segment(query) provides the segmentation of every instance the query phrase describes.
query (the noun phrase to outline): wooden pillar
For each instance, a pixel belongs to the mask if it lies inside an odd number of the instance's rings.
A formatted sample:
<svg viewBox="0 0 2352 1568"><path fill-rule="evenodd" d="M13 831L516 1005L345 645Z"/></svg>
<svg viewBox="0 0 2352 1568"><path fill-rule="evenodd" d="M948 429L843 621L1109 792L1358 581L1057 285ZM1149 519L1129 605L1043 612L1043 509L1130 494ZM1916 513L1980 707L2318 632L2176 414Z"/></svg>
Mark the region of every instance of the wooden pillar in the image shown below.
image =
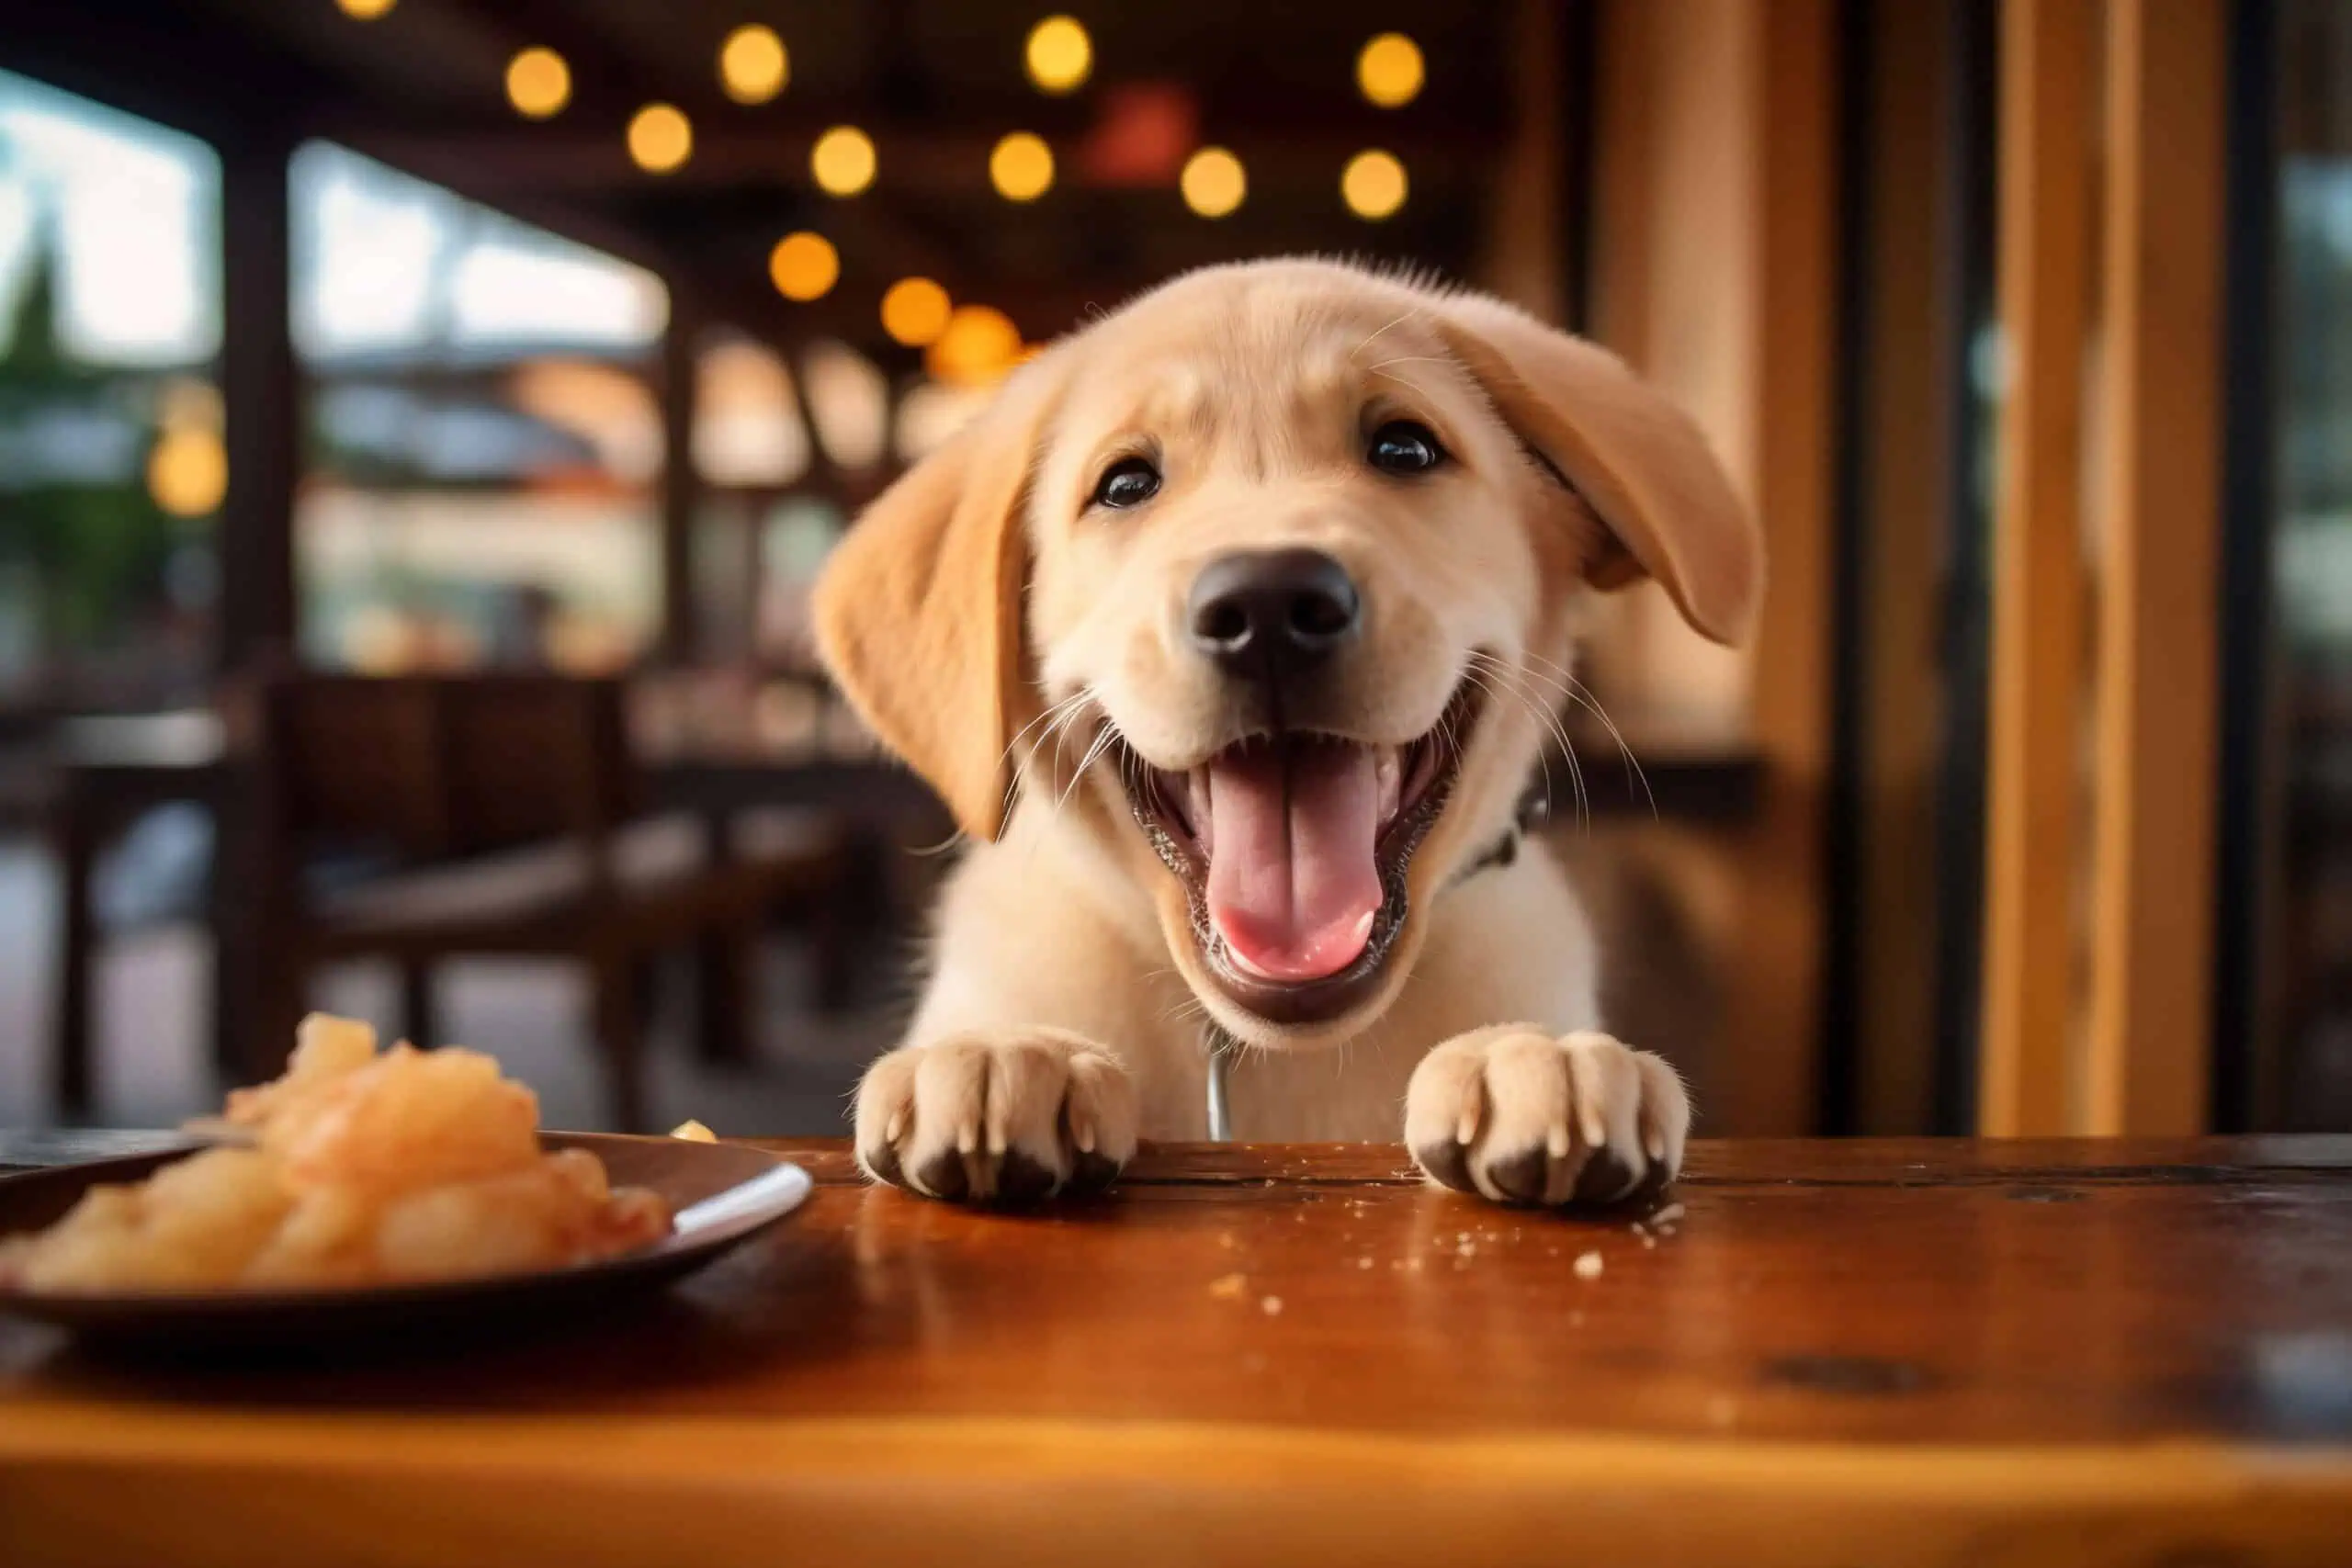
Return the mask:
<svg viewBox="0 0 2352 1568"><path fill-rule="evenodd" d="M1950 0L1869 0L1870 56L1849 121L1861 129L1862 186L1857 204L1863 229L1852 249L1862 273L1846 285L1864 324L1856 378L1844 390L1851 446L1839 457L1854 467L1861 612L1852 630L1857 682L1857 871L1850 918L1855 1131L1880 1134L1931 1133L1934 1123L1938 929L1930 915L1936 905L1938 782L1944 707L1942 570L1953 527L1946 442L1966 329L1950 319L1944 259L1963 243L1946 197L1955 152L1951 114L1955 31Z"/></svg>
<svg viewBox="0 0 2352 1568"><path fill-rule="evenodd" d="M2083 350L2089 229L2087 140L2095 18L2092 0L2004 0L1999 48L1997 289L2007 336L2008 383L1999 418L1999 480L1994 525L1993 682L1979 1129L1989 1135L2055 1134L2068 1130L2076 945L2074 899L2085 583L2080 522Z"/></svg>
<svg viewBox="0 0 2352 1568"><path fill-rule="evenodd" d="M288 161L292 140L266 130L222 144L222 345L220 369L229 477L218 536L221 582L218 657L224 671L293 651L297 636L294 506L302 448L300 389L290 335L290 234Z"/></svg>
<svg viewBox="0 0 2352 1568"><path fill-rule="evenodd" d="M1574 279L1565 231L1580 216L1566 209L1567 164L1575 151L1568 142L1566 97L1569 61L1566 41L1572 21L1556 0L1518 0L1511 12L1515 130L1498 168L1477 284L1519 305L1547 324L1565 327L1571 320Z"/></svg>
<svg viewBox="0 0 2352 1568"><path fill-rule="evenodd" d="M1825 869L1822 823L1829 759L1832 500L1830 397L1834 377L1836 28L1830 0L1611 0L1598 16L1592 280L1593 333L1693 414L1761 519L1770 562L1769 586L1753 649L1724 656L1671 624L1671 606L1648 594L1622 606L1619 698L1670 709L1698 694L1710 716L1744 707L1769 771L1755 823L1724 852L1739 880L1728 968L1727 1036L1711 1065L1705 1098L1708 1128L1729 1134L1800 1134L1814 1126L1817 1106Z"/></svg>
<svg viewBox="0 0 2352 1568"><path fill-rule="evenodd" d="M702 488L692 452L697 395L700 320L682 288L673 281L669 320L662 340L657 388L665 447L659 510L662 615L657 653L661 660L673 665L693 662L699 651L692 549Z"/></svg>
<svg viewBox="0 0 2352 1568"><path fill-rule="evenodd" d="M2221 287L2225 50L2221 0L2109 0L2106 53L2108 175L2104 223L2105 325L2101 343L2103 586L2099 624L2092 960L2086 1132L2181 1135L2204 1131L2210 1080L2220 489Z"/></svg>
<svg viewBox="0 0 2352 1568"><path fill-rule="evenodd" d="M1757 351L1747 389L1756 436L1755 491L1771 566L1755 646L1754 728L1770 769L1747 860L1730 1012L1736 1038L1724 1055L1725 1130L1792 1134L1815 1131L1820 1104L1826 864L1824 827L1831 759L1834 507L1832 437L1835 369L1837 52L1835 8L1829 0L1770 0L1763 6L1747 145L1756 163Z"/></svg>

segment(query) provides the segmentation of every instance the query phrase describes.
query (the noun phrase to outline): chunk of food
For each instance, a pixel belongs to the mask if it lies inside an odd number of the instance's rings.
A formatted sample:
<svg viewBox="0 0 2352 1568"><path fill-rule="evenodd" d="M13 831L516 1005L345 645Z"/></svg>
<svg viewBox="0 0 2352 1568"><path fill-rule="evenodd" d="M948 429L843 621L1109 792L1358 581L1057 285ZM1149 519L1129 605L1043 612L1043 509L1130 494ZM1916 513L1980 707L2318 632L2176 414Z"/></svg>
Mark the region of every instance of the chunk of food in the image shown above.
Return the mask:
<svg viewBox="0 0 2352 1568"><path fill-rule="evenodd" d="M379 1055L372 1029L320 1014L304 1021L286 1075L269 1085L231 1094L224 1121L252 1135L252 1145L213 1148L167 1166L139 1185L96 1188L46 1232L0 1241L0 1283L49 1293L309 1288L469 1278L576 1264L644 1247L670 1231L673 1217L655 1193L611 1187L601 1162L582 1149L541 1153L535 1096L502 1076L492 1057L456 1047L423 1053L403 1043Z"/></svg>
<svg viewBox="0 0 2352 1568"><path fill-rule="evenodd" d="M332 1185L354 1188L385 1199L445 1184L472 1181L529 1168L539 1158L537 1100L526 1088L502 1078L493 1058L455 1047L425 1053L401 1043L270 1118L261 1128L261 1146L281 1159L287 1179L298 1188Z"/></svg>
<svg viewBox="0 0 2352 1568"><path fill-rule="evenodd" d="M311 1103L336 1083L377 1060L378 1042L374 1029L364 1022L313 1013L298 1025L297 1041L284 1075L266 1085L232 1090L226 1100L224 1121L238 1126L255 1128Z"/></svg>

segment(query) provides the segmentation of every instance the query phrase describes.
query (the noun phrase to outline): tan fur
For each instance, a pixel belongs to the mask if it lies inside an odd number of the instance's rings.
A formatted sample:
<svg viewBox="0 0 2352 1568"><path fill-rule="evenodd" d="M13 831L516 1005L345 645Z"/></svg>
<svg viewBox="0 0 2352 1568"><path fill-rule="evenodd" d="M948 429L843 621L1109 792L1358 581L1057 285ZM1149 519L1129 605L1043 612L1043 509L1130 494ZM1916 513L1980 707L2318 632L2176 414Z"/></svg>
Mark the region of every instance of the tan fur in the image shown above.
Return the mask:
<svg viewBox="0 0 2352 1568"><path fill-rule="evenodd" d="M1595 944L1573 890L1541 845L1456 886L1456 873L1504 830L1565 691L1579 603L1591 589L1653 575L1702 632L1728 641L1750 625L1763 574L1758 534L1694 426L1601 350L1553 333L1498 303L1316 261L1219 267L1179 279L1057 345L1015 378L984 416L879 500L835 554L817 595L820 646L842 687L879 734L939 790L975 842L944 891L933 970L906 1047L876 1065L858 1104L860 1157L876 1175L950 1196L986 1197L1015 1185L1007 1158L1058 1184L1150 1137L1196 1137L1204 1132L1202 1023L1213 1018L1252 1047L1233 1076L1236 1134L1247 1138L1395 1138L1401 1125L1433 1176L1493 1197L1541 1189L1540 1201L1594 1196L1603 1163L1634 1179L1677 1166L1690 1109L1666 1064L1592 1032L1599 1026ZM1236 1007L1204 975L1182 886L1155 858L1108 763L1081 766L1106 720L1155 768L1189 769L1235 738L1231 693L1178 634L1185 592L1204 562L1226 551L1287 546L1327 551L1357 581L1367 614L1333 726L1365 741L1401 745L1431 728L1468 669L1490 689L1449 803L1408 868L1409 915L1375 991L1346 1016L1315 1027L1277 1028ZM1402 483L1363 462L1368 429L1394 416L1429 423L1455 459L1442 472ZM1162 493L1131 513L1087 506L1110 462L1148 453L1166 474Z"/></svg>
<svg viewBox="0 0 2352 1568"><path fill-rule="evenodd" d="M1058 364L1028 367L973 423L903 478L869 508L829 563L814 599L819 649L867 724L930 781L967 833L995 838L1008 803L1011 739L1028 710L1020 628L1024 555L1017 519L1039 426L1053 404Z"/></svg>

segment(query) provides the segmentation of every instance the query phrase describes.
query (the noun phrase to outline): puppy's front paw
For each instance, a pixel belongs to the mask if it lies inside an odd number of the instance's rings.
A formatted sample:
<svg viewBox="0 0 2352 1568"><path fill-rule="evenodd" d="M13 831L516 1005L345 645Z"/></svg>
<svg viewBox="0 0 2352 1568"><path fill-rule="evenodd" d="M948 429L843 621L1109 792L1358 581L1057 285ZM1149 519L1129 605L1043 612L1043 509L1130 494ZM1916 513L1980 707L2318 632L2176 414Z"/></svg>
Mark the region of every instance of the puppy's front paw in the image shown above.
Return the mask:
<svg viewBox="0 0 2352 1568"><path fill-rule="evenodd" d="M1434 1181L1503 1202L1535 1205L1614 1201L1662 1187L1679 1171L1690 1120L1689 1100L1673 1068L1654 1054L1631 1050L1608 1035L1589 1032L1555 1037L1528 1025L1510 1025L1467 1032L1434 1048L1415 1070L1407 1093L1406 1140L1417 1163Z"/></svg>
<svg viewBox="0 0 2352 1568"><path fill-rule="evenodd" d="M923 1194L950 1201L1025 1202L1062 1190L1105 1186L1135 1152L1137 1121L1136 1096L1128 1073L1105 1049L1078 1035L1054 1029L979 1031L893 1052L876 1062L860 1084L855 1111L856 1158L870 1177Z"/></svg>

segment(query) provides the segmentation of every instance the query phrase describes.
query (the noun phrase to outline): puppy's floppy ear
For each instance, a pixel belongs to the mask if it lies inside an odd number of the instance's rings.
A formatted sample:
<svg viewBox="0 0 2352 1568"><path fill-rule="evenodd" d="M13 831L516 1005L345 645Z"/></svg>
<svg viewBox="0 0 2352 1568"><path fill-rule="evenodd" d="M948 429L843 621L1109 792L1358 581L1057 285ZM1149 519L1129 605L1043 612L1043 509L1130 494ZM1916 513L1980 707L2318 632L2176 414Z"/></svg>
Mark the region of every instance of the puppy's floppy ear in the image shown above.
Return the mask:
<svg viewBox="0 0 2352 1568"><path fill-rule="evenodd" d="M829 558L813 592L816 638L823 661L863 720L940 794L963 832L992 840L1002 828L1012 778L1011 742L1034 706L1023 666L1023 601L1026 555L1022 517L1037 437L1059 384L1050 355L1018 372L986 410L897 481L865 510Z"/></svg>
<svg viewBox="0 0 2352 1568"><path fill-rule="evenodd" d="M1443 300L1433 312L1436 327L1519 436L1559 472L1596 513L1637 570L1617 556L1594 564L1592 581L1609 589L1645 574L1658 581L1693 627L1717 642L1737 643L1750 632L1761 596L1764 572L1761 534L1695 423L1610 352L1554 330L1497 299L1469 296Z"/></svg>

